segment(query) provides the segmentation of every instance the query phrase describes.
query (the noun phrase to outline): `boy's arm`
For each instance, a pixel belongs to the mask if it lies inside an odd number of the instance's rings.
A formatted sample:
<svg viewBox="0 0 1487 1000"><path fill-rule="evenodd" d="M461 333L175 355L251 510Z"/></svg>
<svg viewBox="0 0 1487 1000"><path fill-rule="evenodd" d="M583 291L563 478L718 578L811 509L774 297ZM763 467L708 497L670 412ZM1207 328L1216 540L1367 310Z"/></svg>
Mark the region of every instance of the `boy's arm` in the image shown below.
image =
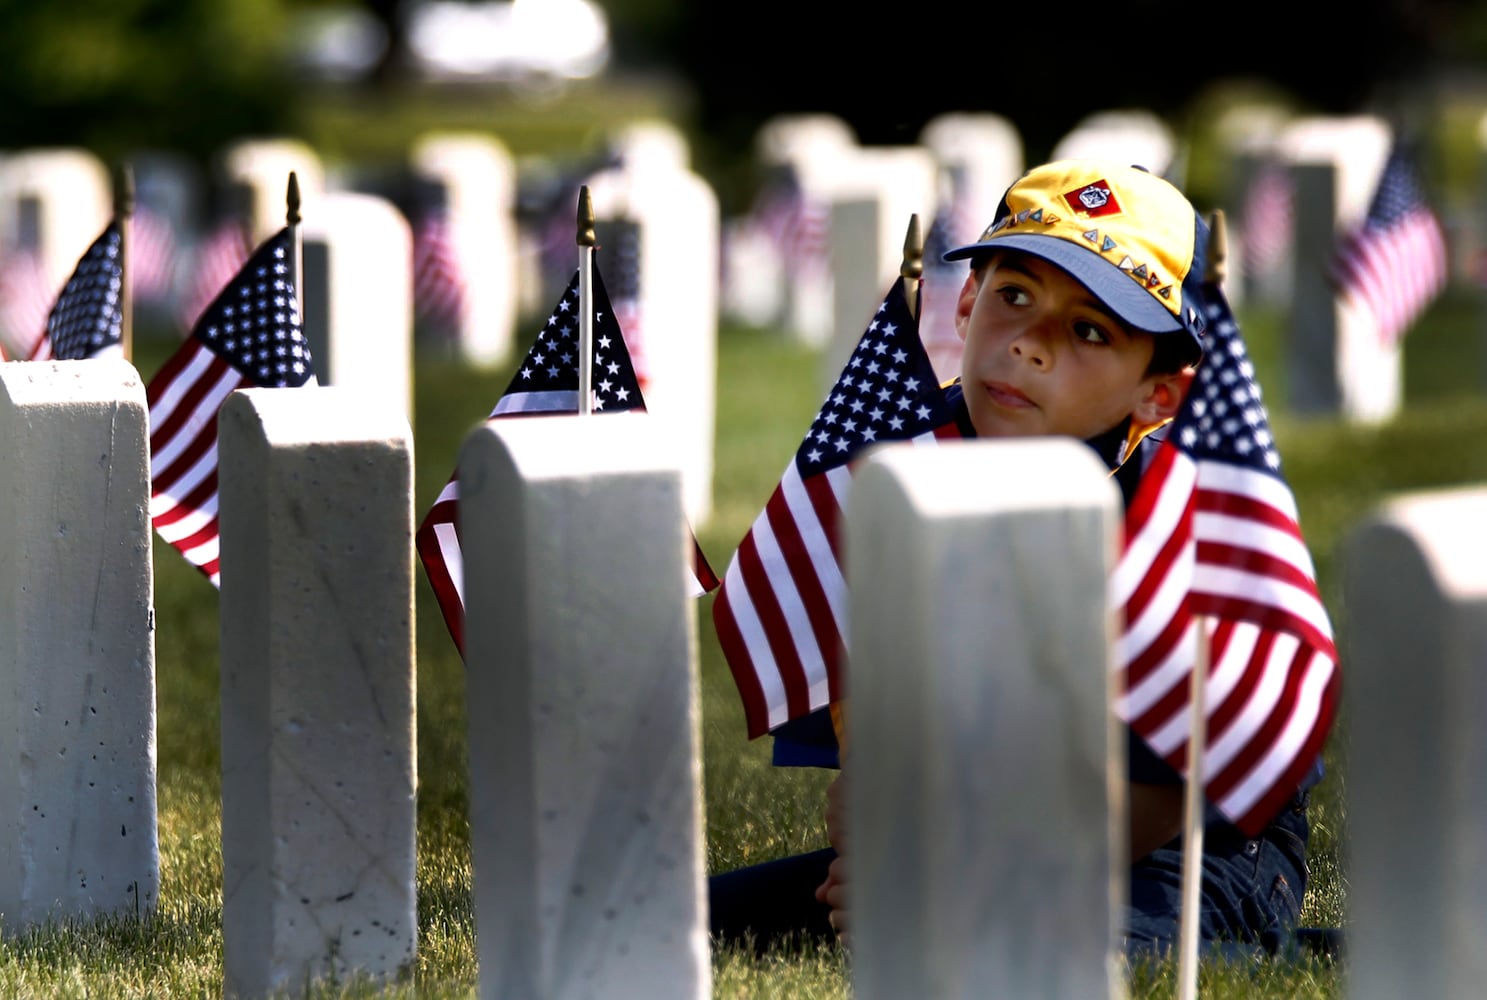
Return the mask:
<svg viewBox="0 0 1487 1000"><path fill-rule="evenodd" d="M1130 859L1133 864L1181 834L1184 814L1184 784L1150 784L1129 782Z"/></svg>

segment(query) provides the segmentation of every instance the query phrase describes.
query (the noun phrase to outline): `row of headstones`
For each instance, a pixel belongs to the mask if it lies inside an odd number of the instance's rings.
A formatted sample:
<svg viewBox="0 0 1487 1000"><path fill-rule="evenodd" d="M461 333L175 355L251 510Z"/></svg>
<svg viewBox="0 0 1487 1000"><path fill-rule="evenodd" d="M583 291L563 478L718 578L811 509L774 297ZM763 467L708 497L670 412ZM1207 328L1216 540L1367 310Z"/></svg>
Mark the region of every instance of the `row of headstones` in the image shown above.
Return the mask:
<svg viewBox="0 0 1487 1000"><path fill-rule="evenodd" d="M621 164L589 174L613 220L639 219L640 293L646 300L626 334L639 339L643 314L646 346L632 345L652 410L669 424L685 456L689 517L704 524L710 514L716 319L731 304L768 303L770 288L790 290L785 326L823 345L822 379L830 383L902 253L901 222L922 205L954 206L946 239L970 240L1007 182L1021 169L1022 152L1015 129L999 116L945 115L932 122L914 148L859 147L842 121L825 116L785 116L768 125L759 136L759 159L788 171L812 201L827 206L823 244L833 248L829 268L748 255L749 227L730 224L717 240L717 207L706 184L690 170L684 141L674 129L655 123L632 128L613 143ZM1290 120L1254 118L1232 128L1240 189L1260 164L1280 154L1296 177L1297 203L1286 354L1287 389L1291 408L1377 422L1396 413L1403 393L1400 342L1379 340L1335 296L1323 267L1340 223L1363 214L1389 140L1388 127L1376 118ZM402 399L411 413L409 233L392 206L369 194L327 189L326 171L313 150L298 143L254 141L232 147L224 159L229 176L246 189L255 232L264 236L279 224L283 177L295 169L321 200L306 213L306 322L322 383L368 386ZM472 283L467 356L479 362L505 358L511 347L512 268L537 257L514 250L514 164L496 140L481 136L428 137L412 153L417 171L444 189L454 219L453 238L480 274L508 274L508 279ZM102 165L75 150L51 155L6 158L6 198L0 198L0 231L18 226L19 204L28 200L47 206L39 214L76 238L42 240L59 275L71 262L60 247L80 245L104 211L106 182ZM1183 154L1165 125L1150 115L1106 113L1084 121L1053 150L1055 157L1100 153L1180 171ZM937 267L932 253L927 261L922 334L941 378L953 376L960 346L949 320L964 269ZM527 273L514 283L520 296L549 286L539 274ZM1246 294L1247 281L1229 283L1231 300ZM740 276L749 276L747 295L737 293ZM717 277L719 255L730 265Z"/></svg>
<svg viewBox="0 0 1487 1000"><path fill-rule="evenodd" d="M746 249L758 227L722 225L714 191L691 167L686 140L673 126L651 121L620 128L610 139L610 163L569 179L589 185L599 217L600 258L641 382L647 408L665 427L683 461L688 518L701 526L711 517L718 318L735 307L768 305L771 289L788 288L789 311L771 318L823 350L822 384L829 386L902 260L906 220L938 202L956 206L954 239L972 239L1023 164L1020 140L1011 124L998 116L960 114L931 121L919 147L861 148L843 124L825 116L787 116L769 124L758 138L763 161L790 173L811 205L830 205L821 245L835 248L791 266L772 242L765 257ZM415 282L410 219L394 202L328 170L314 149L299 141L254 139L228 146L220 160L224 180L255 243L285 224L285 178L295 173L304 201L302 314L320 384L365 388L398 401L411 420ZM554 289L553 276L541 272L545 248L520 249L520 241L553 243L551 232L524 232L517 224L517 165L502 144L490 136L438 134L425 137L410 153L414 175L443 193L450 244L463 269L481 279L466 282L459 340L464 358L483 365L509 360L516 315L551 304L533 297ZM111 212L108 173L102 161L79 149L22 152L0 159L0 244L20 242L38 249L49 287L58 286ZM1073 156L1092 148L1125 150L1133 160L1166 165L1173 157L1173 139L1155 116L1133 113L1094 115L1066 138L1060 153ZM932 357L947 378L958 362L959 342L948 317L964 271L940 267L927 272L923 330ZM183 228L195 198L187 175L166 157L142 157L137 185L162 215ZM577 262L576 227L570 223L555 241L566 244L555 288L561 289ZM832 315L829 332L818 321Z"/></svg>
<svg viewBox="0 0 1487 1000"><path fill-rule="evenodd" d="M225 173L240 195L252 240L257 243L285 225L287 178L294 173L301 193L303 246L302 313L319 383L368 390L394 400L411 420L414 343L414 234L408 217L389 197L343 187L307 144L289 140L251 140L231 147L223 158ZM689 519L700 525L710 517L717 316L718 207L710 189L687 168L678 133L668 128L636 126L626 133L625 162L577 179L588 184L600 216L595 227L601 242L627 229L639 229L639 285L652 290L642 310L630 309L623 322L649 411L659 418L684 461ZM519 262L537 257L517 252L515 163L496 139L473 135L428 136L412 152L416 174L434 179L446 192L450 239L467 274L461 353L472 362L490 366L510 359L520 291L552 287L541 275L519 273ZM88 246L112 211L106 167L90 154L74 149L16 154L0 161L0 234L30 227L59 286L76 263L75 248ZM576 185L567 215L567 267L559 291L578 264ZM623 304L617 291L611 297L617 311Z"/></svg>
<svg viewBox="0 0 1487 1000"><path fill-rule="evenodd" d="M601 260L640 377L647 409L664 423L684 461L688 517L703 525L711 514L717 319L728 312L725 274L763 276L768 287L786 283L838 315L823 369L823 384L870 317L863 308L881 298L880 277L896 273L903 250L905 220L938 197L936 172L954 179L953 200L972 209L965 217L989 216L997 195L1021 169L1021 145L1011 124L991 115L941 117L926 130L923 148L860 149L820 116L780 119L759 139L763 156L808 180L811 200L833 197L830 268L781 268L780 257L724 268L728 238L747 238L722 228L717 199L708 183L692 171L685 138L672 126L652 121L628 126L610 138L611 161L571 180L589 185L597 212ZM303 317L320 383L382 392L412 417L413 235L407 214L383 195L348 188L356 179L332 175L313 148L299 141L254 139L229 146L221 159L222 172L255 243L285 224L285 179L294 172L303 198ZM461 267L481 278L466 283L460 342L465 359L485 365L509 360L516 314L546 305L533 297L554 288L553 277L538 270L550 252L519 249L516 163L499 141L489 136L440 134L426 137L410 153L414 174L443 192L450 243ZM79 149L22 152L0 160L0 236L38 248L49 287L59 285L109 213L109 179L103 162ZM183 169L160 157L141 159L139 185L164 217L183 225L193 198ZM578 263L571 210L559 243L566 242L557 289ZM943 328L944 336L927 338L940 356L959 349L952 328L932 311L925 330ZM797 309L784 326L815 338L807 313ZM528 241L554 241L550 231L525 234ZM1166 146L1149 155L1171 156Z"/></svg>
<svg viewBox="0 0 1487 1000"><path fill-rule="evenodd" d="M926 242L923 339L941 378L955 375L960 347L950 318L965 268L943 266L935 251L973 238L992 217L999 195L1026 165L1017 129L1000 115L944 114L930 122L915 145L863 147L843 121L828 115L784 115L766 124L757 137L755 155L766 172L796 189L802 202L787 223L770 210L769 185L748 217L721 219L712 189L692 168L685 138L673 126L653 121L620 128L609 140L609 165L583 168L568 180L593 187L601 246L626 244L635 300L628 335L650 409L671 420L687 465L688 514L700 524L709 516L715 339L719 316L782 329L822 349L822 385L829 386L901 263L907 220L916 213L936 238ZM1391 139L1388 123L1372 116L1294 118L1239 109L1220 128L1232 159L1230 200L1241 206L1257 171L1278 159L1290 175L1294 207L1268 273L1240 275L1228 285L1231 302L1253 293L1287 302L1287 402L1300 413L1334 413L1366 423L1389 419L1402 403L1402 359L1399 340L1380 341L1334 292L1324 266L1340 229L1364 215ZM316 355L322 383L357 384L368 379L407 402L406 361L413 323L410 276L390 272L408 267L407 215L365 189L370 181L329 172L313 150L298 142L253 140L230 147L221 159L228 184L239 186L257 239L282 225L284 177L294 169L306 191L306 320L313 348L335 340L336 329L364 330L368 316L397 318L397 342ZM456 340L461 357L485 366L510 360L516 316L543 311L572 272L572 233L531 232L517 223L518 167L500 141L488 135L428 135L410 153L413 175L441 194L455 255L471 275ZM81 150L55 150L0 158L0 242L31 241L41 249L49 286L58 286L109 212L108 179L101 163ZM1172 131L1154 115L1134 111L1093 114L1058 143L1051 156L1101 155L1141 163L1181 183L1187 154ZM189 182L163 158L150 159L160 174L143 186L168 215L183 216ZM1271 234L1245 232L1243 215L1230 211L1237 249L1269 239ZM353 282L357 294L331 295L339 281ZM1452 235L1464 240L1475 227L1455 224Z"/></svg>
<svg viewBox="0 0 1487 1000"><path fill-rule="evenodd" d="M854 992L862 997L974 996L1121 996L1115 931L1126 879L1115 732L1104 582L1119 525L1119 498L1103 467L1077 442L966 442L937 449L886 447L863 463L848 521L854 764L876 780L853 785ZM711 975L705 926L696 617L688 591L680 467L646 415L498 420L470 432L460 455L467 581L470 814L480 995L708 997ZM330 386L312 391L244 390L220 411L222 852L225 992L248 997L354 974L391 978L417 957L411 433L401 413L366 394ZM151 911L161 891L155 792L155 658L145 399L138 374L122 360L0 365L0 565L0 673L10 686L0 709L0 805L14 821L0 848L0 910L7 935L48 920ZM1469 488L1397 498L1356 527L1346 542L1348 753L1349 996L1467 997L1482 982L1484 747L1476 720L1487 613L1480 521L1487 489ZM1010 580L964 552L1025 551L1040 573ZM997 675L983 669L987 622L1001 635ZM995 488L1006 482L1039 484L1037 503ZM1039 817L1036 837L1015 825L1022 815Z"/></svg>

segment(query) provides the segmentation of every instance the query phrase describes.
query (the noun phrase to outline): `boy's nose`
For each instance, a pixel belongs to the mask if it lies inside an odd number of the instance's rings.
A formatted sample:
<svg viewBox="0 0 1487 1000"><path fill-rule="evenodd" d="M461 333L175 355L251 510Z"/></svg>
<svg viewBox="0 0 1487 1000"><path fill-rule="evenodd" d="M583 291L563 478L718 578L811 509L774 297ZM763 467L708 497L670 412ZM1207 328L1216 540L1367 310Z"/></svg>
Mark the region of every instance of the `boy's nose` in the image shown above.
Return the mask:
<svg viewBox="0 0 1487 1000"><path fill-rule="evenodd" d="M1010 342L1009 349L1012 355L1019 360L1028 363L1041 370L1045 370L1050 367L1053 359L1051 349L1046 337L1041 332L1037 324L1031 324Z"/></svg>

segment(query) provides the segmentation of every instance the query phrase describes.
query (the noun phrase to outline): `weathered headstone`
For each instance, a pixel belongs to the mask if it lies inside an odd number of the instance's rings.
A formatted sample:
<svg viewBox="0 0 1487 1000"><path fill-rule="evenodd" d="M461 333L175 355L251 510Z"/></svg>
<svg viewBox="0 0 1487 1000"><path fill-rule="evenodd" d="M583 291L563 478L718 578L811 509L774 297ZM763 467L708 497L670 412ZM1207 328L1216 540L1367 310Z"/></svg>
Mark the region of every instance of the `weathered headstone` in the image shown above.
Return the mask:
<svg viewBox="0 0 1487 1000"><path fill-rule="evenodd" d="M1349 669L1349 748L1345 759L1348 800L1348 997L1352 1000L1413 996L1460 1000L1480 996L1487 977L1487 954L1481 946L1487 931L1487 796L1482 779L1487 747L1479 712L1487 697L1487 577L1487 537L1479 528L1487 510L1487 489L1476 485L1394 497L1353 528L1342 549L1344 593L1350 624L1344 654Z"/></svg>
<svg viewBox="0 0 1487 1000"><path fill-rule="evenodd" d="M699 526L711 515L716 392L716 364L719 281L720 212L717 198L709 183L691 170L684 138L671 126L642 121L614 135L611 144L619 164L587 179L596 219L597 250L594 256L633 360L646 406L680 458L687 516Z"/></svg>
<svg viewBox="0 0 1487 1000"><path fill-rule="evenodd" d="M238 390L220 410L222 848L224 991L227 996L254 997L356 975L386 980L411 965L416 953L415 834L416 774L413 587L412 440L405 415L387 401L343 388Z"/></svg>
<svg viewBox="0 0 1487 1000"><path fill-rule="evenodd" d="M0 364L0 629L0 808L9 819L0 850L0 928L11 935L45 920L149 914L156 905L160 881L156 807L156 741L153 570L149 505L148 414L143 384L133 366L121 359Z"/></svg>
<svg viewBox="0 0 1487 1000"><path fill-rule="evenodd" d="M1386 121L1373 116L1298 118L1282 135L1279 145L1292 173L1294 216L1293 273L1290 316L1285 331L1284 365L1289 406L1305 415L1337 415L1358 423L1379 423L1395 415L1402 400L1402 356L1399 341L1378 338L1372 324L1349 303L1340 301L1328 269L1342 228L1364 218L1389 150L1391 131Z"/></svg>
<svg viewBox="0 0 1487 1000"><path fill-rule="evenodd" d="M412 235L407 219L392 202L372 194L337 191L324 194L306 208L302 234L303 306L304 328L320 384L344 386L368 392L396 406L412 420Z"/></svg>
<svg viewBox="0 0 1487 1000"><path fill-rule="evenodd" d="M466 593L471 834L481 996L548 999L608 996L700 999L711 995L711 969L705 928L696 625L687 587L689 544L683 524L681 473L647 414L620 414L603 417L568 415L491 421L468 435L459 458Z"/></svg>
<svg viewBox="0 0 1487 1000"><path fill-rule="evenodd" d="M1077 441L1043 440L959 442L941 447L885 446L869 454L854 481L847 531L851 663L844 739L853 989L857 998L1117 997L1125 987L1116 969L1118 914L1126 899L1125 746L1112 706L1114 621L1104 592L1119 530L1119 495L1102 463Z"/></svg>
<svg viewBox="0 0 1487 1000"><path fill-rule="evenodd" d="M460 275L463 293L463 307L457 341L460 356L474 364L486 366L502 364L512 356L518 307L518 278L516 218L516 172L513 158L501 141L484 134L438 133L420 137L410 155L415 176L442 189L450 249Z"/></svg>

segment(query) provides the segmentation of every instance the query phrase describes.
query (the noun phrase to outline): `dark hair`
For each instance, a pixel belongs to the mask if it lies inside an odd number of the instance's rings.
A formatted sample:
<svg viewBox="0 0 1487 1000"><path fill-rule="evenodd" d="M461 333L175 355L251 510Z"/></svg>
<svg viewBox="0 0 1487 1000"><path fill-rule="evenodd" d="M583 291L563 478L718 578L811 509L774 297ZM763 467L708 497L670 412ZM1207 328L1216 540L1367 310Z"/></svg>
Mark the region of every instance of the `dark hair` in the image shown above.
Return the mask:
<svg viewBox="0 0 1487 1000"><path fill-rule="evenodd" d="M1146 375L1165 375L1178 373L1188 367L1195 365L1201 360L1202 352L1189 336L1179 333L1169 334L1151 334L1153 342L1153 354L1147 369ZM980 281L984 269L996 255L1019 254L1018 250L1009 248L989 250L969 258L970 269ZM1113 315L1111 320L1122 324L1128 330L1139 332L1125 324Z"/></svg>
<svg viewBox="0 0 1487 1000"><path fill-rule="evenodd" d="M1183 333L1153 335L1154 348L1152 357L1147 370L1147 375L1162 375L1175 374L1198 363L1202 356L1201 351L1191 338Z"/></svg>

